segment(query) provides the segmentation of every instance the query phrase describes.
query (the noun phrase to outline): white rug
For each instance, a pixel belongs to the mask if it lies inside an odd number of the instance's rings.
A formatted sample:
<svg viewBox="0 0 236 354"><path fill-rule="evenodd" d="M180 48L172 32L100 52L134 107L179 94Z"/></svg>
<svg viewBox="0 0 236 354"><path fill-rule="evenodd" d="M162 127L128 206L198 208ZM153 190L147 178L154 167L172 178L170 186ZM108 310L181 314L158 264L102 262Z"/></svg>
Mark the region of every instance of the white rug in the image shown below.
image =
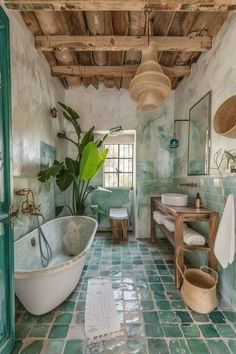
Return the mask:
<svg viewBox="0 0 236 354"><path fill-rule="evenodd" d="M111 281L107 278L96 278L94 279L89 279L88 283L88 287L86 300L85 311L85 333L87 338L92 342L99 342L105 340L109 340L117 335L121 334L120 329L120 322L116 307Z"/></svg>

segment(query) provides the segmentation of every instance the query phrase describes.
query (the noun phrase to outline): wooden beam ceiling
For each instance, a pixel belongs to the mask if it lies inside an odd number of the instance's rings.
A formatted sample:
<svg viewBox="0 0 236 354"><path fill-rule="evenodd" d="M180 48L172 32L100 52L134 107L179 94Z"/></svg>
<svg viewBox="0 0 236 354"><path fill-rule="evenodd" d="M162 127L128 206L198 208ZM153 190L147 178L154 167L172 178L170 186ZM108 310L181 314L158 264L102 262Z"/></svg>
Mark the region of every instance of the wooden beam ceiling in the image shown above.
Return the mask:
<svg viewBox="0 0 236 354"><path fill-rule="evenodd" d="M52 51L56 48L64 49L67 48L72 49L75 51L139 51L148 46L148 40L147 36L72 36L65 35L61 36L35 36L35 47L43 51ZM191 38L189 37L171 37L163 36L159 37L150 37L150 44L155 43L159 51L183 51L204 52L209 50L212 45L212 41L211 37L205 36L206 37L199 36Z"/></svg>
<svg viewBox="0 0 236 354"><path fill-rule="evenodd" d="M133 77L137 71L138 65L109 66L81 66L51 66L51 72L52 76L63 77L68 76L77 77L75 76L84 77L96 76L113 77L118 77L122 76L127 77ZM191 73L191 68L188 66L178 66L168 67L162 66L164 73L170 77L180 77L189 76Z"/></svg>
<svg viewBox="0 0 236 354"><path fill-rule="evenodd" d="M160 11L219 11L236 10L236 0L66 0L5 0L4 2L7 8L17 10L28 11L26 10L35 11L39 10L76 11L143 11L147 8Z"/></svg>

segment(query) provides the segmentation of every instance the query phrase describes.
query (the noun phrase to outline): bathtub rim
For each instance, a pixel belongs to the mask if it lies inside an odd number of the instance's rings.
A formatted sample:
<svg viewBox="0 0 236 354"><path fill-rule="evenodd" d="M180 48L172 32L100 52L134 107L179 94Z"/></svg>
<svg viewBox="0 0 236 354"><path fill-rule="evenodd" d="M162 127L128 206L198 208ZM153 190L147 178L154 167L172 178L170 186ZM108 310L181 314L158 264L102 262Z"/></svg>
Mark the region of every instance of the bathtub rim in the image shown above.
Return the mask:
<svg viewBox="0 0 236 354"><path fill-rule="evenodd" d="M91 220L94 222L94 228L89 238L88 244L87 245L79 255L75 256L68 260L58 265L50 267L51 268L43 268L32 270L24 271L26 270L14 270L14 279L21 279L33 277L39 277L43 275L51 274L59 272L61 269L66 270L72 267L78 260L83 258L87 253L90 248L94 238L97 230L98 224L97 220L87 216L77 215L73 215L69 216L66 216L52 219L43 224L42 225L42 226L46 224L50 223L54 221L59 220L76 217L81 218L83 218ZM14 243L14 247L30 234L32 232L38 229L36 228L27 234L16 241Z"/></svg>

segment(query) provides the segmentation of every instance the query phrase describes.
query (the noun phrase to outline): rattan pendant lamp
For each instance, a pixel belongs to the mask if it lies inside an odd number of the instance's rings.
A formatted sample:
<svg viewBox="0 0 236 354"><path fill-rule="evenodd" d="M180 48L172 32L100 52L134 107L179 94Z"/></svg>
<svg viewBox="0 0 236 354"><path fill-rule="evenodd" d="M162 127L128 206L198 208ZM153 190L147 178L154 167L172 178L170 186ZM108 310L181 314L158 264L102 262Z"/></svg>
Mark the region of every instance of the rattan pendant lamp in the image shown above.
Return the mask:
<svg viewBox="0 0 236 354"><path fill-rule="evenodd" d="M141 109L147 111L151 111L159 108L161 104L170 93L171 91L171 83L169 78L164 74L162 69L157 60L157 47L154 43L150 43L149 38L149 20L147 16L148 26L148 47L142 50L142 57L141 62L133 79L130 81L129 90L131 97L138 105Z"/></svg>

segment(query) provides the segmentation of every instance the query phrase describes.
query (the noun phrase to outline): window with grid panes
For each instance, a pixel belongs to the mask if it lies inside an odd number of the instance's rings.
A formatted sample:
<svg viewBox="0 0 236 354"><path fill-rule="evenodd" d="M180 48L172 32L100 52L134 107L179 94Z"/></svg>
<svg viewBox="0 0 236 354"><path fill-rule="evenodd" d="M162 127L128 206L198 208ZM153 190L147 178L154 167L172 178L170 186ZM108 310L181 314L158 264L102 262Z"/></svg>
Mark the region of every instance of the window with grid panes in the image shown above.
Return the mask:
<svg viewBox="0 0 236 354"><path fill-rule="evenodd" d="M104 144L104 148L108 148L108 154L104 166L104 187L133 187L133 144Z"/></svg>

